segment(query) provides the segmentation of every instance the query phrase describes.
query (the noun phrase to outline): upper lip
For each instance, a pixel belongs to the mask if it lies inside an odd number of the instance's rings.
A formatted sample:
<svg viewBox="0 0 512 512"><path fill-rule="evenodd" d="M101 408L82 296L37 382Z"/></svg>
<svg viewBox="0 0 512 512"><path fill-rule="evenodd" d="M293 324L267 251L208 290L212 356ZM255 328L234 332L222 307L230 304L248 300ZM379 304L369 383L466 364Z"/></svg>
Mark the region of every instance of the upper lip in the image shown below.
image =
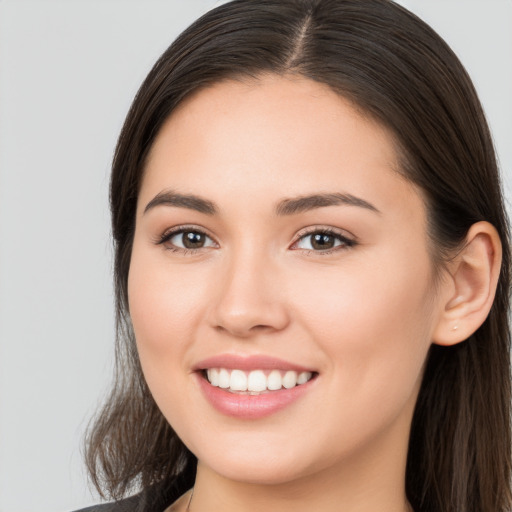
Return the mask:
<svg viewBox="0 0 512 512"><path fill-rule="evenodd" d="M263 355L256 355L244 356L232 354L221 354L207 358L198 362L194 367L195 372L211 368L239 369L247 371L258 370L269 370L276 369L288 371L291 370L299 372L309 371L313 372L314 370L310 368L274 357Z"/></svg>

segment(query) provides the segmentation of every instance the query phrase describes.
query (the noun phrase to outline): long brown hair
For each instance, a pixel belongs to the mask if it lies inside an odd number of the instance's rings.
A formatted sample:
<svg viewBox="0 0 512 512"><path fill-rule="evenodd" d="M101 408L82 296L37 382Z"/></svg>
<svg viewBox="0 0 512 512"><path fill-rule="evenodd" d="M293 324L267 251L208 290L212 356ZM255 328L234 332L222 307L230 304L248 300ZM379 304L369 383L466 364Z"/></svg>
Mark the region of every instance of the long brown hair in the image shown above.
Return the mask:
<svg viewBox="0 0 512 512"><path fill-rule="evenodd" d="M468 340L453 347L431 346L412 424L406 474L406 494L416 512L503 512L511 507L510 479L511 475L509 325L510 260L508 230L493 144L479 100L466 71L445 42L428 26L405 9L388 0L236 0L208 12L184 32L159 59L140 88L128 114L115 151L111 181L111 206L115 256L115 281L117 308L117 365L112 392L88 433L86 458L92 479L103 496L121 497L137 489L153 489L152 495L166 505L192 485L197 461L179 439L156 406L141 371L129 317L127 294L127 281L135 223L136 204L147 155L162 124L184 98L200 88L227 78L257 77L263 73L296 74L327 85L394 132L402 161L400 172L422 189L427 202L431 256L437 268L442 268L448 253L463 242L470 225L483 219L495 225L503 245L503 261L496 298L486 322Z"/></svg>

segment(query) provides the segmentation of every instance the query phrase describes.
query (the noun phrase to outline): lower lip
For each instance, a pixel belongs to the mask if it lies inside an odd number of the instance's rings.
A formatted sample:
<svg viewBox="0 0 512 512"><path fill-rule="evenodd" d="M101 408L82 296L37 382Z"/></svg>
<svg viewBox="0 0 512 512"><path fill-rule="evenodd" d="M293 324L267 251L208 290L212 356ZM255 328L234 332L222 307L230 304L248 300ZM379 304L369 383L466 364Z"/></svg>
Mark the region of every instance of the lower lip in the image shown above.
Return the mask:
<svg viewBox="0 0 512 512"><path fill-rule="evenodd" d="M283 389L257 395L239 394L230 392L224 389L213 386L203 377L201 373L196 373L199 384L206 398L215 409L225 415L243 419L259 419L273 414L287 407L299 399L308 392L312 384L316 379L314 378L304 384L296 386L290 389Z"/></svg>

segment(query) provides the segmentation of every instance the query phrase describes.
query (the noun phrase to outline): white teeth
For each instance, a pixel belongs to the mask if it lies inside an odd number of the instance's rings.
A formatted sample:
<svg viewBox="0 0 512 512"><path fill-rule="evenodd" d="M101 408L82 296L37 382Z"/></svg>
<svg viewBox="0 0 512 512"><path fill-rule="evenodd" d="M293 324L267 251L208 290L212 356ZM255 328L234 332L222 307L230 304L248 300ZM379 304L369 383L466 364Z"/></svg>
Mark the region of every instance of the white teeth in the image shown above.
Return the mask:
<svg viewBox="0 0 512 512"><path fill-rule="evenodd" d="M255 370L248 372L236 369L230 370L223 368L211 368L206 371L208 380L211 385L235 392L247 392L256 394L262 392L279 390L283 388L288 389L307 383L312 377L312 372L304 372L272 370L268 375L262 370Z"/></svg>
<svg viewBox="0 0 512 512"><path fill-rule="evenodd" d="M249 372L247 388L250 391L256 392L263 391L267 389L267 379L263 371L258 370Z"/></svg>
<svg viewBox="0 0 512 512"><path fill-rule="evenodd" d="M230 380L230 389L233 391L247 391L247 382L248 380L246 375L243 371L239 370L232 370Z"/></svg>
<svg viewBox="0 0 512 512"><path fill-rule="evenodd" d="M304 384L310 380L311 380L312 376L313 376L312 372L305 371L300 373L297 378L297 384L300 385Z"/></svg>
<svg viewBox="0 0 512 512"><path fill-rule="evenodd" d="M230 373L225 369L221 369L220 368L219 373L218 387L226 389L230 387Z"/></svg>
<svg viewBox="0 0 512 512"><path fill-rule="evenodd" d="M282 379L281 374L278 370L274 370L272 371L271 371L267 378L267 388L270 390L277 390L281 389L282 385Z"/></svg>
<svg viewBox="0 0 512 512"><path fill-rule="evenodd" d="M287 388L285 389L290 389L294 387L297 383L297 372L293 371L287 371L282 381L283 387Z"/></svg>
<svg viewBox="0 0 512 512"><path fill-rule="evenodd" d="M310 380L312 376L311 372L302 372L298 375L297 380L297 384L300 385L304 384Z"/></svg>
<svg viewBox="0 0 512 512"><path fill-rule="evenodd" d="M217 369L213 368L212 369L208 369L207 373L208 379L213 386L219 386L219 372Z"/></svg>

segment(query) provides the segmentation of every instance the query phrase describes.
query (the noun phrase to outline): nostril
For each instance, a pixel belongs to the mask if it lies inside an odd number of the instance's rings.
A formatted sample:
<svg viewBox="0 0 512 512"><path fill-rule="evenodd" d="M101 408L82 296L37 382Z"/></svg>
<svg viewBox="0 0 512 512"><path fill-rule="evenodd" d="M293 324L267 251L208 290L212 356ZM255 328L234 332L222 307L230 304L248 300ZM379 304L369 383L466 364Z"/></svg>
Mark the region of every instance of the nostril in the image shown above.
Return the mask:
<svg viewBox="0 0 512 512"><path fill-rule="evenodd" d="M274 329L272 326L260 324L261 325L256 325L251 328L252 331L272 330Z"/></svg>
<svg viewBox="0 0 512 512"><path fill-rule="evenodd" d="M271 333L280 329L271 325L257 324L257 325L246 327L242 325L218 325L214 326L215 330L220 333L229 333L235 336L243 338L245 337L249 337L256 334L263 333Z"/></svg>

